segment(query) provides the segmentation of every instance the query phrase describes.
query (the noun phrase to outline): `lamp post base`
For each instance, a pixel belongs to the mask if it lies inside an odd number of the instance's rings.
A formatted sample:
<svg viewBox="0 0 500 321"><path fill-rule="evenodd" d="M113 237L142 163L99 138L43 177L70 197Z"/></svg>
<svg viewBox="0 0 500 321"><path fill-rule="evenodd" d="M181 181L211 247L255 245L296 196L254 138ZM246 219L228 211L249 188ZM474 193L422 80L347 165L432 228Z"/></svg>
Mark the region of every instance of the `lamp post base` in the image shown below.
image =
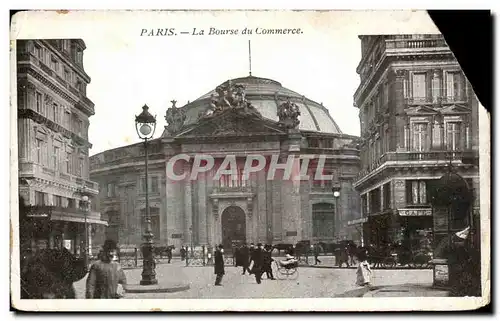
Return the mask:
<svg viewBox="0 0 500 321"><path fill-rule="evenodd" d="M155 267L155 263L153 253L153 243L148 242L143 245L142 249L143 255L143 265L142 278L139 285L154 285L158 284L158 280L156 278Z"/></svg>

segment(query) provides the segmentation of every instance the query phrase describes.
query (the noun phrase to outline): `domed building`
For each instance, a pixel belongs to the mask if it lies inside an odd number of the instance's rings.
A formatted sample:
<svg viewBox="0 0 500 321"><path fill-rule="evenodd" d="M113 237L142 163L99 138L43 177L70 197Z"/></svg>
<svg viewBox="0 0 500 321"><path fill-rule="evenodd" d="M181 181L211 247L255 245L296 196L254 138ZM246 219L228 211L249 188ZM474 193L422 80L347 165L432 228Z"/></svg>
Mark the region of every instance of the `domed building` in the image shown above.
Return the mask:
<svg viewBox="0 0 500 321"><path fill-rule="evenodd" d="M148 182L150 215L155 245L204 245L245 243L294 244L303 240L331 242L347 239L359 241L359 233L348 226L347 222L360 218L358 194L353 190L352 183L359 169L358 137L344 134L324 106L282 86L279 82L269 79L250 76L226 81L212 91L181 107L173 101L165 116L167 123L161 137L150 140L148 144L149 166ZM91 157L91 179L100 184L99 203L100 209L109 219L106 236L122 244L141 245L145 210L145 194L144 143L139 143L102 152Z"/></svg>

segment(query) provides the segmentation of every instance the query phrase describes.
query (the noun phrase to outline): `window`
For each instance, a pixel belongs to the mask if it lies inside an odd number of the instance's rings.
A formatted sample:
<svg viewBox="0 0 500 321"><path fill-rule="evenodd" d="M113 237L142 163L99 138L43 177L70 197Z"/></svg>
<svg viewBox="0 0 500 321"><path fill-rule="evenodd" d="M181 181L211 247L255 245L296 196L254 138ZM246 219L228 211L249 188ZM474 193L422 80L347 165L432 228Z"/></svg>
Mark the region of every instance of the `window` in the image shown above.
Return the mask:
<svg viewBox="0 0 500 321"><path fill-rule="evenodd" d="M320 238L334 238L335 218L335 208L333 204L327 203L319 203L317 204L313 204L312 214L313 224L313 237Z"/></svg>
<svg viewBox="0 0 500 321"><path fill-rule="evenodd" d="M76 61L78 64L82 64L83 60L83 51L79 49L77 49L76 54Z"/></svg>
<svg viewBox="0 0 500 321"><path fill-rule="evenodd" d="M422 180L406 180L406 203L410 205L427 204L427 198L428 200L427 193L426 182Z"/></svg>
<svg viewBox="0 0 500 321"><path fill-rule="evenodd" d="M68 82L72 81L71 80L71 77L70 73L68 69L64 69L64 79Z"/></svg>
<svg viewBox="0 0 500 321"><path fill-rule="evenodd" d="M67 110L65 113L64 126L68 129L70 129L71 119L71 112L70 114Z"/></svg>
<svg viewBox="0 0 500 321"><path fill-rule="evenodd" d="M43 50L40 46L35 44L35 54L37 58L43 62Z"/></svg>
<svg viewBox="0 0 500 321"><path fill-rule="evenodd" d="M158 178L159 177L151 177L151 192L153 193L157 193L159 189Z"/></svg>
<svg viewBox="0 0 500 321"><path fill-rule="evenodd" d="M36 95L36 109L37 113L42 113L42 101L43 97L41 93L37 92Z"/></svg>
<svg viewBox="0 0 500 321"><path fill-rule="evenodd" d="M54 122L58 123L59 121L59 105L58 107L57 103L53 103L53 107L52 105L53 111L53 118Z"/></svg>
<svg viewBox="0 0 500 321"><path fill-rule="evenodd" d="M59 148L57 146L53 146L52 162L52 166L54 170L56 170L58 169L59 157Z"/></svg>
<svg viewBox="0 0 500 321"><path fill-rule="evenodd" d="M57 59L53 56L51 58L51 66L50 66L57 74L58 70L58 63Z"/></svg>
<svg viewBox="0 0 500 321"><path fill-rule="evenodd" d="M413 151L424 151L428 150L428 124L426 123L414 123L412 127L412 138L413 142L412 147Z"/></svg>
<svg viewBox="0 0 500 321"><path fill-rule="evenodd" d="M383 97L383 105L386 107L388 106L385 106L388 103L389 99L389 86L387 81L383 83L383 91L382 89Z"/></svg>
<svg viewBox="0 0 500 321"><path fill-rule="evenodd" d="M71 152L67 152L66 165L66 173L68 174L72 174L72 165L71 167L72 154Z"/></svg>
<svg viewBox="0 0 500 321"><path fill-rule="evenodd" d="M364 217L368 215L368 209L367 194L365 194L361 196L361 208L363 216Z"/></svg>
<svg viewBox="0 0 500 321"><path fill-rule="evenodd" d="M448 122L446 128L447 135L446 140L446 145L448 150L462 150L461 131L462 124L459 122Z"/></svg>
<svg viewBox="0 0 500 321"><path fill-rule="evenodd" d="M54 197L54 206L61 207L62 207L62 196L56 195L52 196Z"/></svg>
<svg viewBox="0 0 500 321"><path fill-rule="evenodd" d="M45 204L45 193L39 191L35 191L35 204L40 206L44 206Z"/></svg>
<svg viewBox="0 0 500 321"><path fill-rule="evenodd" d="M426 94L426 74L424 73L417 73L413 74L413 85L412 83L413 98L417 100L425 100Z"/></svg>
<svg viewBox="0 0 500 321"><path fill-rule="evenodd" d="M464 81L463 77L461 73L457 71L458 72L448 72L447 75L447 81L446 85L447 91L447 100L452 101L458 101L463 99L464 93Z"/></svg>
<svg viewBox="0 0 500 321"><path fill-rule="evenodd" d="M79 176L83 176L84 172L84 162L82 157L79 157L78 160L78 171L77 175Z"/></svg>
<svg viewBox="0 0 500 321"><path fill-rule="evenodd" d="M77 122L77 126L78 134L80 134L81 135L83 131L83 121L79 119Z"/></svg>
<svg viewBox="0 0 500 321"><path fill-rule="evenodd" d="M441 71L439 70L434 70L433 74L432 83L432 96L433 102L437 102L441 95Z"/></svg>
<svg viewBox="0 0 500 321"><path fill-rule="evenodd" d="M107 197L110 198L115 197L115 185L112 183L108 183L107 186Z"/></svg>
<svg viewBox="0 0 500 321"><path fill-rule="evenodd" d="M381 193L380 188L376 188L376 189L370 191L369 193L369 197L370 205L369 203L370 208L370 212L371 214L378 213L381 211Z"/></svg>
<svg viewBox="0 0 500 321"><path fill-rule="evenodd" d="M74 199L70 198L68 198L67 208L75 208L75 204L76 204Z"/></svg>
<svg viewBox="0 0 500 321"><path fill-rule="evenodd" d="M42 162L42 155L43 141L40 139L36 139L36 155L35 162L39 164L43 163Z"/></svg>
<svg viewBox="0 0 500 321"><path fill-rule="evenodd" d="M391 184L390 182L383 185L383 209L385 210L390 208L391 204Z"/></svg>

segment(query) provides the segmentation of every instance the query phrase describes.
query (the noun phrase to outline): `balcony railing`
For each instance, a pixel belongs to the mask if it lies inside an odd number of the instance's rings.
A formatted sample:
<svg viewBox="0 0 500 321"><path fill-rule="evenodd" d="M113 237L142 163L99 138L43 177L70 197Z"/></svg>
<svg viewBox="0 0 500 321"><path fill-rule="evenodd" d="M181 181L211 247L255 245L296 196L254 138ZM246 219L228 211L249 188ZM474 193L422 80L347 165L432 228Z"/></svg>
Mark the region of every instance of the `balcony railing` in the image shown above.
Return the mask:
<svg viewBox="0 0 500 321"><path fill-rule="evenodd" d="M442 96L434 98L435 97L410 97L406 98L406 104L408 105L429 104L450 104L459 102L463 102L467 101L467 98L465 94L461 94L463 95L449 96Z"/></svg>
<svg viewBox="0 0 500 321"><path fill-rule="evenodd" d="M65 181L69 183L74 183L97 191L99 187L98 183L84 179L80 177L73 175L56 171L52 169L44 167L39 164L29 162L25 163L23 162L19 164L19 176L25 178L38 177L42 175L49 175L53 178L58 178Z"/></svg>
<svg viewBox="0 0 500 321"><path fill-rule="evenodd" d="M408 152L390 152L386 153L360 171L356 177L356 181L364 177L377 168L386 162L391 161L399 162L418 161L460 161L473 159L479 157L477 152L471 151L427 151L423 152L413 151Z"/></svg>
<svg viewBox="0 0 500 321"><path fill-rule="evenodd" d="M444 39L387 39L386 42L386 49L416 49L427 48L444 47L448 47Z"/></svg>

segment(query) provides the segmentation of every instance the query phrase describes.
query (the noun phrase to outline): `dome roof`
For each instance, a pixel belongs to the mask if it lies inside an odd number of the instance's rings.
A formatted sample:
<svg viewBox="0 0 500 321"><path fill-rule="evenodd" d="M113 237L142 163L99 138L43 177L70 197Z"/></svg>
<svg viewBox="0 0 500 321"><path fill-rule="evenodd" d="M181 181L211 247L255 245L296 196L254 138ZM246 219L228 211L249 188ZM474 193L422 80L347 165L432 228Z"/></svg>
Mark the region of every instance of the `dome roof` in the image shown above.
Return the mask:
<svg viewBox="0 0 500 321"><path fill-rule="evenodd" d="M341 134L342 132L331 116L328 111L323 105L306 98L306 97L284 87L278 82L274 80L252 76L248 76L230 80L232 84L240 84L245 86L245 97L264 117L274 121L278 121L277 111L278 105L288 99L298 105L301 114L299 117L300 123L298 128L302 130ZM201 114L207 111L210 105L210 99L211 95L216 96L215 87L212 91L185 105L186 119L183 125L190 125L197 122ZM228 84L228 80L221 85Z"/></svg>

